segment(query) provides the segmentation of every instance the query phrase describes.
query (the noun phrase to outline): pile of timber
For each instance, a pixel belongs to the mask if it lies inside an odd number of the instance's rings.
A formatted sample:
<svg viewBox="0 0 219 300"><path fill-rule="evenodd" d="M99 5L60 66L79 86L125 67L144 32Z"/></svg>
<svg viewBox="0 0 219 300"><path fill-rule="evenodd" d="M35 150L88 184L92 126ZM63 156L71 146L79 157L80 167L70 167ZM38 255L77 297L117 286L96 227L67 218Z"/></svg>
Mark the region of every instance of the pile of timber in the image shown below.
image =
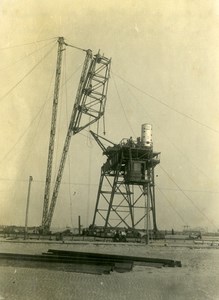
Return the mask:
<svg viewBox="0 0 219 300"><path fill-rule="evenodd" d="M89 273L100 274L107 274L112 271L123 272L128 272L132 270L133 266L137 265L155 267L181 267L181 263L182 262L168 259L152 258L133 256L116 255L108 254L102 254L90 252L86 252L66 251L60 250L50 249L45 253L40 254L42 255L22 254L4 253L0 253L0 264L13 265L19 265L23 267L37 267L55 268L53 269L75 272Z"/></svg>

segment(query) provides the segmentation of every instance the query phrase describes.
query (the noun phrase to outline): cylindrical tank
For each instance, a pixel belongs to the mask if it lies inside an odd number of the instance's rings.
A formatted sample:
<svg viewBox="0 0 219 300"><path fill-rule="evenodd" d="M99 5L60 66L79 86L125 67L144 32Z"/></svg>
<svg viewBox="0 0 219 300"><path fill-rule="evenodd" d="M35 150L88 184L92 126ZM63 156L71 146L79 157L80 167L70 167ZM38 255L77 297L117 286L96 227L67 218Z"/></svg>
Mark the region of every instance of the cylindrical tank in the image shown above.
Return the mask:
<svg viewBox="0 0 219 300"><path fill-rule="evenodd" d="M152 147L152 125L147 123L145 124L143 124L141 130L141 139L142 145L148 147Z"/></svg>

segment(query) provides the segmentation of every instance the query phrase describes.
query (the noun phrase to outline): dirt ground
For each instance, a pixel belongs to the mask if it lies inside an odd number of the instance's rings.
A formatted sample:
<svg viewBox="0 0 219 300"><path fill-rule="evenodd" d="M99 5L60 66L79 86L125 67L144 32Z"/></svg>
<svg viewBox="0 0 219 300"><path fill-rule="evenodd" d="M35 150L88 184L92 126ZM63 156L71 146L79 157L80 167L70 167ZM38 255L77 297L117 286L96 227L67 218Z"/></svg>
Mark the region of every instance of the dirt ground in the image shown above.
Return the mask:
<svg viewBox="0 0 219 300"><path fill-rule="evenodd" d="M12 267L9 262L7 265L0 265L0 300L6 299L15 300L28 300L61 299L90 300L107 299L120 300L163 299L167 300L184 299L196 299L200 300L213 299L219 299L219 247L197 247L193 243L181 245L175 244L166 244L166 246L156 243L148 245L138 244L83 243L71 243L67 244L57 243L42 243L38 242L32 243L0 241L0 252L15 253L25 253L38 254L45 252L49 249L59 249L77 251L82 251L152 257L179 260L182 262L182 268L170 268L166 267L160 268L135 266L131 272L123 273L112 272L106 275L96 275L65 271L59 268L53 269L47 266L43 267L28 268L21 265L18 267Z"/></svg>

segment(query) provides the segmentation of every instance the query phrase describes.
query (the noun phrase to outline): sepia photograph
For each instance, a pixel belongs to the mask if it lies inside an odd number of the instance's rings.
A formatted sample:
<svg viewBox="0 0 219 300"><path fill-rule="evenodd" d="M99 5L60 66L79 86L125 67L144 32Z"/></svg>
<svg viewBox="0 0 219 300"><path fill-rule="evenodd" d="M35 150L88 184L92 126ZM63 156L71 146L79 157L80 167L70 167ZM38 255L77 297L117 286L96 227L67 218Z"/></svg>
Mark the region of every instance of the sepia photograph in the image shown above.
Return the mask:
<svg viewBox="0 0 219 300"><path fill-rule="evenodd" d="M0 67L0 300L145 300L219 300L219 97L219 0L8 0L0 0L1 59Z"/></svg>

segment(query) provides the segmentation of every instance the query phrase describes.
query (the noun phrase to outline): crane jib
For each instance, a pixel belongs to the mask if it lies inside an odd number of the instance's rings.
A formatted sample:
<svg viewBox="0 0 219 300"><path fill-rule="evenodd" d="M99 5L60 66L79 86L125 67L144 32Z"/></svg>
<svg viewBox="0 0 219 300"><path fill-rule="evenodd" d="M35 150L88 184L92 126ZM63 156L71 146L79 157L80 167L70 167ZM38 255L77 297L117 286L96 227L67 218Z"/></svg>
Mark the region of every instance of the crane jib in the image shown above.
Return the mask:
<svg viewBox="0 0 219 300"><path fill-rule="evenodd" d="M48 232L50 228L53 216L61 182L66 159L70 144L71 137L97 121L104 115L107 97L108 83L110 76L110 70L111 60L102 55L98 52L96 55L92 56L92 51L87 49L85 59L81 75L74 105L73 104L72 112L65 140L54 188L49 207L48 208L49 200L49 194L51 181L51 177L46 179L47 189L45 192L42 228L44 232ZM52 168L52 158L50 154L48 160L48 164L50 164L50 173ZM55 128L55 124L53 124L53 129Z"/></svg>

